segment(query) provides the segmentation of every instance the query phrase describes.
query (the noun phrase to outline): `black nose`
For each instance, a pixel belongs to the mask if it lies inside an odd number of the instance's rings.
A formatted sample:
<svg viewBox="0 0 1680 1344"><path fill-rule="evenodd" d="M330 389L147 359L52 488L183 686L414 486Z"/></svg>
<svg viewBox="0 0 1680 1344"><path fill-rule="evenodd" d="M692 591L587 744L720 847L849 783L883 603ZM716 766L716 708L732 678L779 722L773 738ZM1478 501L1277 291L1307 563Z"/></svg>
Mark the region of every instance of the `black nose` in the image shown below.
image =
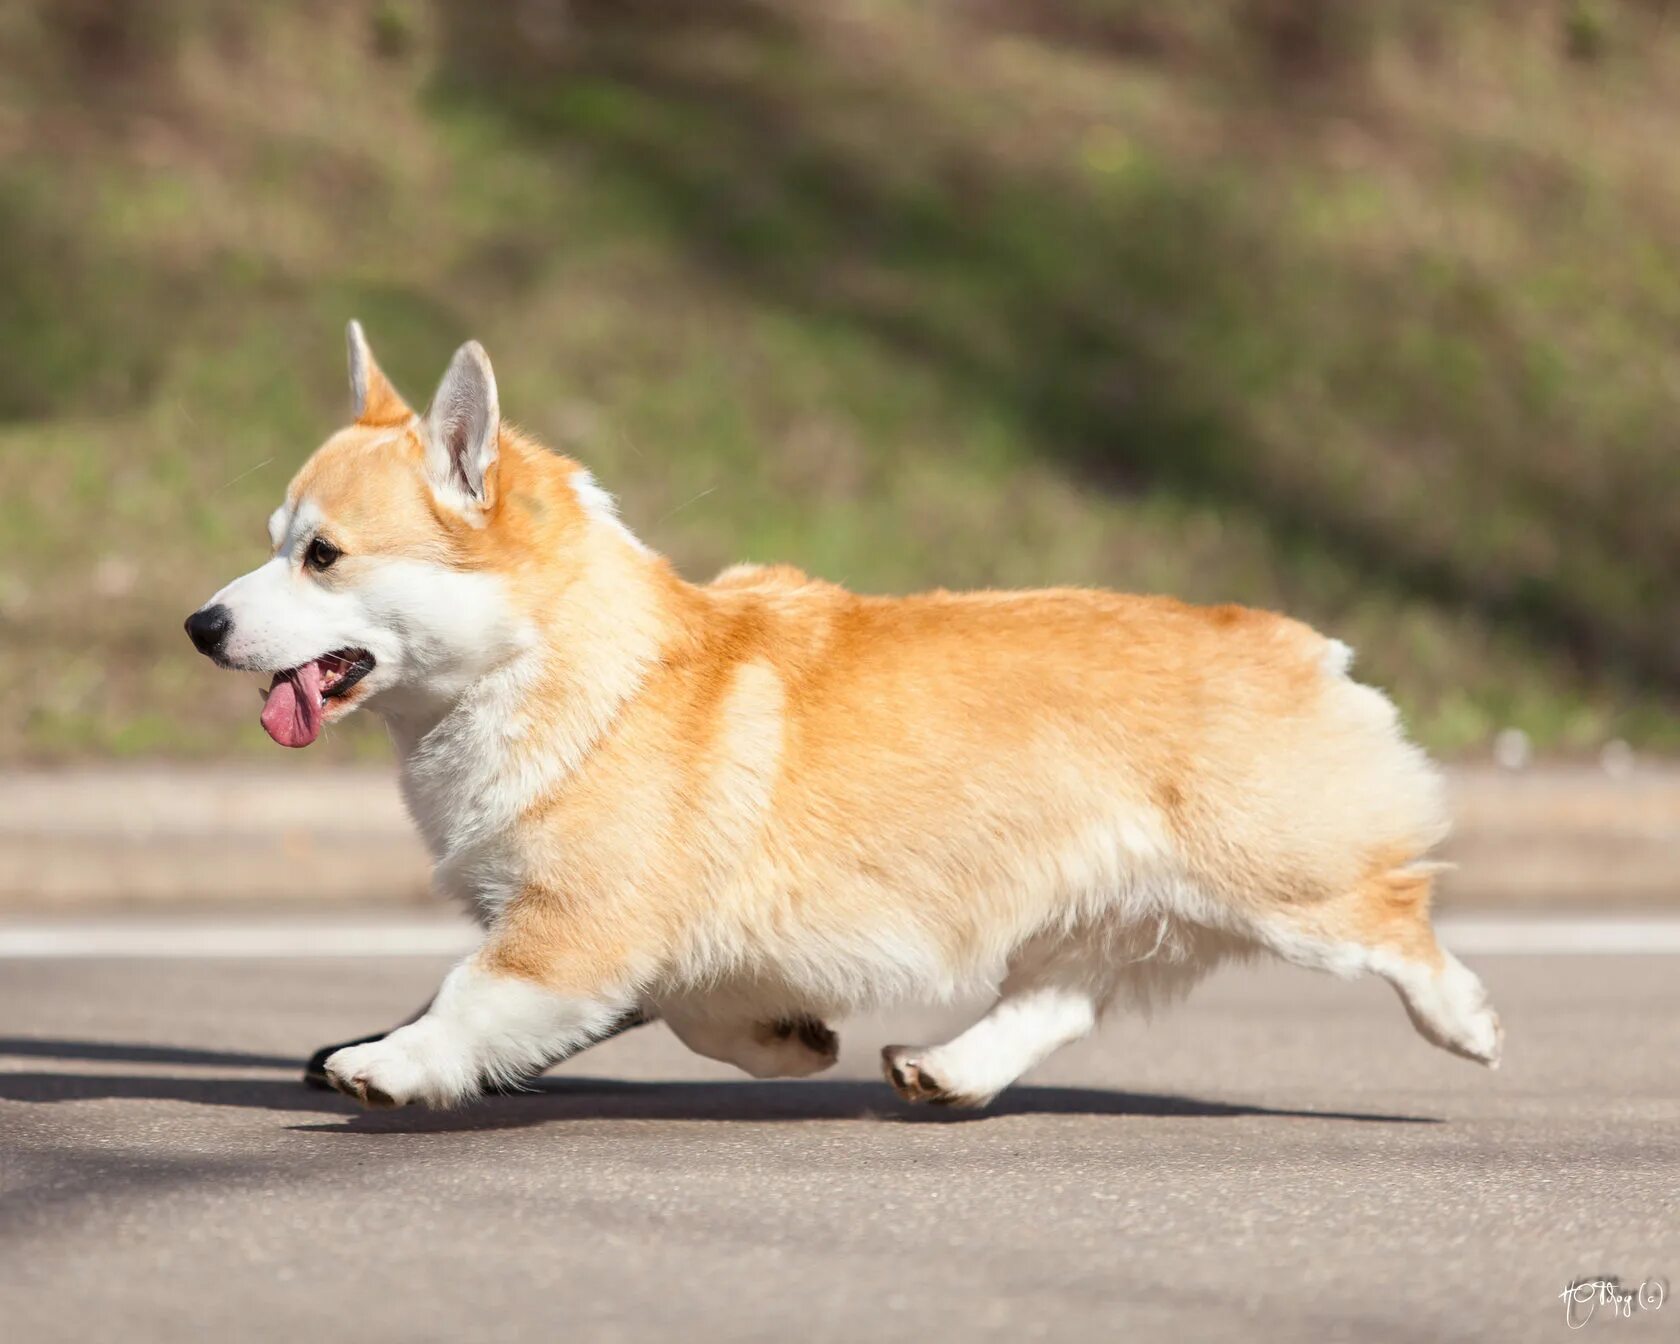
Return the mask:
<svg viewBox="0 0 1680 1344"><path fill-rule="evenodd" d="M216 604L193 613L185 622L185 629L197 649L203 654L215 656L225 641L232 625L232 618L229 609L224 605Z"/></svg>

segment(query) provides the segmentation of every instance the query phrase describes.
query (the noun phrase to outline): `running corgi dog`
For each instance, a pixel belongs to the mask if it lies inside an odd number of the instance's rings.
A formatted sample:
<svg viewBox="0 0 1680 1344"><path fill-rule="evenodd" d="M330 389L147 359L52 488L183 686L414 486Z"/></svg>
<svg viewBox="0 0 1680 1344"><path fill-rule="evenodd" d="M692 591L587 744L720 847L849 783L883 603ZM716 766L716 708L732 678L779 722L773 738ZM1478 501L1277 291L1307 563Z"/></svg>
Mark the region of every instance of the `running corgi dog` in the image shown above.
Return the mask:
<svg viewBox="0 0 1680 1344"><path fill-rule="evenodd" d="M193 643L221 666L272 676L261 723L279 744L301 748L363 705L385 719L398 750L404 795L435 859L437 884L477 914L483 945L448 975L422 1016L380 1038L334 1051L323 1063L331 1084L369 1105L458 1105L491 1086L515 1084L640 1015L658 1015L691 1049L761 1077L809 1075L835 1062L836 1040L823 1022L862 1008L992 990L997 1001L976 1024L943 1045L886 1047L883 1072L903 1098L978 1106L1095 1024L1110 1004L1171 999L1224 959L1257 950L1344 976L1371 971L1393 984L1414 1024L1432 1043L1492 1067L1502 1035L1478 978L1436 942L1429 921L1433 849L1448 828L1439 778L1382 694L1349 678L1349 648L1281 615L1083 589L864 597L786 567L738 567L696 586L632 534L589 472L501 420L492 366L477 342L459 349L424 415L403 403L352 322L348 335L354 419L307 460L269 521L272 558L219 592L186 622Z"/></svg>

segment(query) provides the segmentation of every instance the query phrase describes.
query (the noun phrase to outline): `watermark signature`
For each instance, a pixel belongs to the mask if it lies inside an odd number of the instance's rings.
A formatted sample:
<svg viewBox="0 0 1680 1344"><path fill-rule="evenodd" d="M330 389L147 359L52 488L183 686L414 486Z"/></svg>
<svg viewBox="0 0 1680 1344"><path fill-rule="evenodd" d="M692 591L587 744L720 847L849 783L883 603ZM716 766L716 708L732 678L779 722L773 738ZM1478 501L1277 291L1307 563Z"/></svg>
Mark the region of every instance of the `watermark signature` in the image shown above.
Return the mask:
<svg viewBox="0 0 1680 1344"><path fill-rule="evenodd" d="M1576 1277L1558 1296L1564 1302L1565 1322L1569 1329L1583 1329L1601 1309L1612 1318L1629 1319L1636 1310L1653 1312L1661 1309L1668 1295L1669 1285L1666 1278L1652 1277L1643 1280L1636 1286L1623 1286L1618 1276Z"/></svg>

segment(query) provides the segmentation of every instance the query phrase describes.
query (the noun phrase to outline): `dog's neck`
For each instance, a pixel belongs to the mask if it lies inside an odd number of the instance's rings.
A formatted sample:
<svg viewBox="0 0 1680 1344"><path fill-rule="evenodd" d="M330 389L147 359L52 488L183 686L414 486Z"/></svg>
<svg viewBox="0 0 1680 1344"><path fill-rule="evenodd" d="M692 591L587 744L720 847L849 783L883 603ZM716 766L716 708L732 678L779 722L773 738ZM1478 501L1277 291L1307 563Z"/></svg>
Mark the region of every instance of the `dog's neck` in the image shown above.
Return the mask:
<svg viewBox="0 0 1680 1344"><path fill-rule="evenodd" d="M695 591L679 579L664 558L646 551L618 526L592 519L580 545L570 548L564 570L544 580L544 566L520 586L517 605L522 617L506 658L453 695L430 701L407 700L379 706L399 754L405 794L439 861L480 846L513 823L521 813L565 786L642 688L650 669L659 661L676 612L693 605Z"/></svg>

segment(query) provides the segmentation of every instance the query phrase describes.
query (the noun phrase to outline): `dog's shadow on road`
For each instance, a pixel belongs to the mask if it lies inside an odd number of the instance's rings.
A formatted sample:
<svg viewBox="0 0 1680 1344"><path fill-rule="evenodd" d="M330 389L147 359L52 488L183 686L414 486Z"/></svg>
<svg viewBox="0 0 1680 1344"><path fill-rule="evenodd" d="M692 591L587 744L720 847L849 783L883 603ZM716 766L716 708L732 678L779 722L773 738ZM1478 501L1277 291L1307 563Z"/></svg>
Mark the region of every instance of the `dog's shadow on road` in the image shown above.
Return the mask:
<svg viewBox="0 0 1680 1344"><path fill-rule="evenodd" d="M921 1124L968 1124L1019 1116L1081 1116L1205 1118L1264 1117L1395 1123L1440 1123L1433 1118L1364 1113L1311 1112L1205 1100L1186 1096L1073 1087L1017 1085L983 1110L903 1103L884 1082L846 1079L832 1080L630 1082L593 1077L541 1078L528 1093L487 1099L452 1113L404 1110L357 1112L344 1122L300 1125L299 1130L338 1134L494 1130L594 1120L779 1122L844 1121Z"/></svg>
<svg viewBox="0 0 1680 1344"><path fill-rule="evenodd" d="M575 1075L541 1078L521 1093L489 1097L459 1110L440 1112L414 1108L364 1112L345 1096L306 1087L295 1074L284 1078L40 1071L0 1073L0 1101L48 1103L111 1099L151 1100L321 1115L322 1121L291 1126L296 1131L350 1136L401 1133L449 1133L503 1130L592 1121L728 1121L737 1122L852 1121L921 1124L967 1124L1020 1116L1095 1116L1196 1119L1253 1117L1400 1124L1440 1124L1437 1118L1365 1112L1299 1110L1205 1100L1181 1095L1033 1085L1015 1086L983 1111L909 1105L899 1100L883 1082L855 1080L630 1081ZM0 1056L259 1069L297 1069L300 1063L283 1057L111 1042L0 1038Z"/></svg>

